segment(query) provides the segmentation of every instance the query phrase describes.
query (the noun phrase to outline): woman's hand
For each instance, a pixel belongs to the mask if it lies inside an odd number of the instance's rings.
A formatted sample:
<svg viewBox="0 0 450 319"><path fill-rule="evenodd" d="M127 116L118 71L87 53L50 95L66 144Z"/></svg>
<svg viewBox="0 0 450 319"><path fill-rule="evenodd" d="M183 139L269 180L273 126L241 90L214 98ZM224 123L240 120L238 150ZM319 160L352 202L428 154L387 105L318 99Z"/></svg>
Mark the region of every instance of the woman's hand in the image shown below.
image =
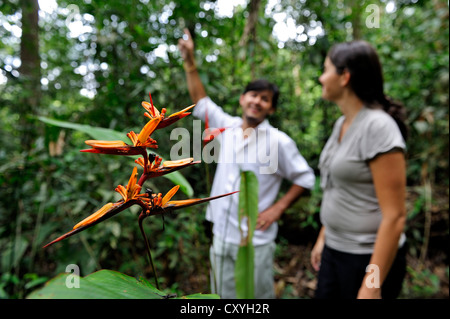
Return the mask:
<svg viewBox="0 0 450 319"><path fill-rule="evenodd" d="M381 299L381 289L379 288L371 288L367 287L365 277L362 285L358 292L357 299Z"/></svg>
<svg viewBox="0 0 450 319"><path fill-rule="evenodd" d="M322 254L325 243L325 229L326 228L322 227L316 242L311 252L311 256L310 258L312 267L313 265L314 270L319 271L320 267L321 259Z"/></svg>

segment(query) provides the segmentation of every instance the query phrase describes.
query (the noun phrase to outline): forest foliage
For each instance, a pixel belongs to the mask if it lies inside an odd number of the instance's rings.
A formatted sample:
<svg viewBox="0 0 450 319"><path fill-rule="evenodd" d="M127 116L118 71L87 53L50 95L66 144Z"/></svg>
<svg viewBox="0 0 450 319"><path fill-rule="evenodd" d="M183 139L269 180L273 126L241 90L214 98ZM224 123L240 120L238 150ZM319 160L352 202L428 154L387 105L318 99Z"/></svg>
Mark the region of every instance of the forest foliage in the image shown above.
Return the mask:
<svg viewBox="0 0 450 319"><path fill-rule="evenodd" d="M239 115L239 96L246 82L258 77L268 78L280 86L281 94L278 110L270 119L271 124L291 136L316 173L320 152L339 113L335 106L321 99L321 88L318 81L326 53L333 43L357 39L367 40L378 50L383 66L386 93L406 105L409 136L407 143L409 210L407 233L411 243L409 255L416 260L409 273L417 286L411 286L405 297L431 297L443 282L427 264L432 257L444 263L448 286L448 248L448 244L449 54L449 20L448 1L392 0L330 1L254 0L242 1L230 11L223 10L230 1L106 0L63 1L0 0L0 239L0 298L23 298L46 281L65 271L68 264L78 264L84 277L99 269L110 269L131 275L151 276L151 270L147 264L144 244L136 227L137 211L123 213L89 231L44 250L40 248L50 239L68 229L109 201L116 201L112 189L127 180L132 165L121 157L88 155L79 152L88 136L86 132L49 123L55 121L128 132L140 127L142 119L141 103L151 92L155 106L167 108L169 114L191 104L177 42L187 27L194 36L198 68L208 94L229 113ZM145 226L163 286L182 293L207 292L209 229L202 205L146 222ZM317 234L320 192L318 188L287 212L281 221L278 256L283 256L283 244L312 244ZM214 163L207 169L203 162L202 169L188 168L181 172L192 188L194 197L208 197L209 180L206 173L213 173ZM170 179L159 179L157 184L149 183L148 187L164 193L174 185ZM176 140L159 145L158 153L167 158ZM191 132L195 123L189 117L174 125L185 127ZM166 134L161 140L170 140Z"/></svg>

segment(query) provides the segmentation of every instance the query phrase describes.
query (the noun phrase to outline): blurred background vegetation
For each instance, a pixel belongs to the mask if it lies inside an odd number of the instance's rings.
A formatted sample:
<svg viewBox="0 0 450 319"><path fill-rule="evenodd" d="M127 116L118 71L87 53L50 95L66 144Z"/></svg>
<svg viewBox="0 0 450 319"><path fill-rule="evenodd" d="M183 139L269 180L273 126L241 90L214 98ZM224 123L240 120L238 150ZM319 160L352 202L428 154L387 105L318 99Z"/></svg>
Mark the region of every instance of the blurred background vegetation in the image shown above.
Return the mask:
<svg viewBox="0 0 450 319"><path fill-rule="evenodd" d="M78 264L83 276L102 268L116 270L132 276L142 275L151 281L152 273L146 259L145 248L137 226L137 211L132 209L43 251L42 246L109 201L116 201L115 186L127 183L133 162L128 158L81 153L89 136L81 132L46 124L38 120L38 116L117 130L124 133L140 128L144 122L140 104L151 92L155 106L167 108L169 114L191 104L177 43L186 26L194 36L199 70L209 95L228 112L239 115L238 99L244 84L256 77L266 77L278 84L281 90L279 110L270 120L272 124L290 135L316 172L319 154L339 113L336 107L322 100L318 79L326 53L333 43L362 38L372 43L379 52L384 69L386 93L407 105L409 130L408 151L408 211L409 267L401 298L448 298L448 247L449 35L449 9L447 0L323 0L319 1L293 0L188 1L152 0L88 0L72 2L61 0L0 0L0 298L23 298L72 264ZM162 286L180 293L209 292L208 267L209 226L204 220L204 205L166 216L164 224L160 217L148 218L145 223ZM313 295L316 275L309 264L309 253L319 228L320 189L316 189L285 213L281 221L275 267L278 298L309 298ZM181 171L193 188L195 198L208 195L204 163ZM167 129L154 133L160 147L158 153L167 158L173 145ZM169 180L162 178L147 186L165 194L172 185ZM174 124L192 130L192 118L188 117ZM180 193L176 199L187 197Z"/></svg>

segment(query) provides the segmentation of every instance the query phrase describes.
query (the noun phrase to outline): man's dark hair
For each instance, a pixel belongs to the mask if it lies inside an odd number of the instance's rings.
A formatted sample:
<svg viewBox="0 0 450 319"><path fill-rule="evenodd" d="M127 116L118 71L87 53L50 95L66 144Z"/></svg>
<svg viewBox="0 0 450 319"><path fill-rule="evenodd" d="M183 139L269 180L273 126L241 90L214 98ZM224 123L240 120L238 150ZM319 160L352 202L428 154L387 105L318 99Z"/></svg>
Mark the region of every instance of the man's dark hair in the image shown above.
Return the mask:
<svg viewBox="0 0 450 319"><path fill-rule="evenodd" d="M246 86L244 91L243 94L247 93L249 91L259 91L268 90L273 92L272 102L272 106L275 110L276 109L280 92L278 87L274 84L264 79L258 79L251 82Z"/></svg>

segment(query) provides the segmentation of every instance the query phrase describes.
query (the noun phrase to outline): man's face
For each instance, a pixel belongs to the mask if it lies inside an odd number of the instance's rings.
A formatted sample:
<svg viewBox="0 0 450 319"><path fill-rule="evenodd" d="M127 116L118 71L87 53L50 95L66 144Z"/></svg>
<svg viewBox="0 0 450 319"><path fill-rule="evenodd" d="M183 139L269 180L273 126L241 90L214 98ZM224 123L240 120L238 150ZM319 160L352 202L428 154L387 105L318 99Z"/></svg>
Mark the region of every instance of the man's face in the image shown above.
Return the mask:
<svg viewBox="0 0 450 319"><path fill-rule="evenodd" d="M272 114L275 110L272 106L272 102L273 92L269 90L265 90L261 91L249 91L241 95L239 101L243 111L243 115L246 119L248 123L252 125L256 125L262 122L267 116Z"/></svg>

